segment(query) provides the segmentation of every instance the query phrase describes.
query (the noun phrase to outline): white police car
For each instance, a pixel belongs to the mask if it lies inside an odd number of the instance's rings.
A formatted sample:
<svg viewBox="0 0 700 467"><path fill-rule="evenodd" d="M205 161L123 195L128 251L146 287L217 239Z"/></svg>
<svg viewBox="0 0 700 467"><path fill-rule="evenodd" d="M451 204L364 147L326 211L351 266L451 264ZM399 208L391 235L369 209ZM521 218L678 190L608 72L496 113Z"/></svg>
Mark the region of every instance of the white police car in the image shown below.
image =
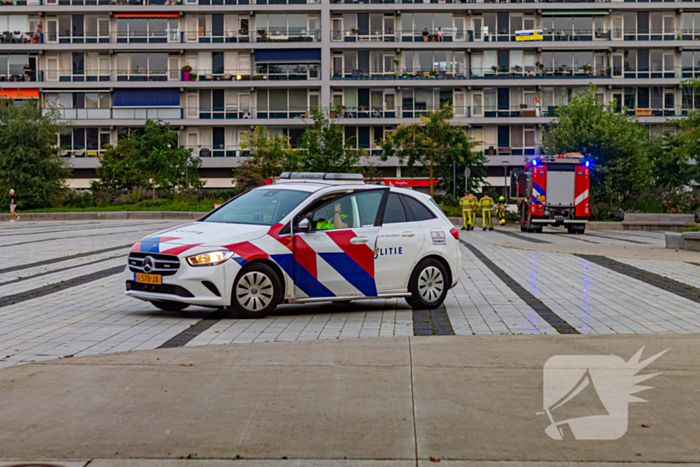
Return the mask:
<svg viewBox="0 0 700 467"><path fill-rule="evenodd" d="M258 318L271 313L279 303L343 301L365 298L404 297L413 308L434 308L441 305L449 289L456 284L461 266L458 232L428 195L392 187L364 184L360 174L284 173L277 184L257 188L232 199L198 221L154 234L139 241L131 248L125 273L126 295L151 302L162 310L177 311L192 305L232 308L240 318Z"/></svg>

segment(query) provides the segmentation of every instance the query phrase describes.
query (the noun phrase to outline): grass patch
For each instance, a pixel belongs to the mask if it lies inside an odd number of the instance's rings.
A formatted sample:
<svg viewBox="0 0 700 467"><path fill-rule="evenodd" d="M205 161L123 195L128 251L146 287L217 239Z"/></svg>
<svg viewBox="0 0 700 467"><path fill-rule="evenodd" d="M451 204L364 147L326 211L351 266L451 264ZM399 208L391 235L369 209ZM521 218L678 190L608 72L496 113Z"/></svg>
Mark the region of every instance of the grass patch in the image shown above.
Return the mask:
<svg viewBox="0 0 700 467"><path fill-rule="evenodd" d="M214 209L214 204L221 204L226 200L212 200L208 199L193 204L170 200L142 201L138 203L130 204L83 207L72 207L68 206L28 210L17 210L21 213L40 213L44 212L48 213L61 212L102 212L125 211L170 211L193 212L208 212Z"/></svg>

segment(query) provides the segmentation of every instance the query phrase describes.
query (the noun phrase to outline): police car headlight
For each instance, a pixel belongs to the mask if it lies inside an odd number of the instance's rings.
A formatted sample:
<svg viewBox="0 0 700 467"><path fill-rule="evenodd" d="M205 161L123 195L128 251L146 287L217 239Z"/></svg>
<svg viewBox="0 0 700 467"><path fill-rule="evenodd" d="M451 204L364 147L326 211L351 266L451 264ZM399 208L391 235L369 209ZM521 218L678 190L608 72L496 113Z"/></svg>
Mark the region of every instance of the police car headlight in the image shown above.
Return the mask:
<svg viewBox="0 0 700 467"><path fill-rule="evenodd" d="M221 264L231 258L235 254L231 251L216 251L212 252L204 253L201 254L190 256L186 258L187 262L192 266L209 266Z"/></svg>

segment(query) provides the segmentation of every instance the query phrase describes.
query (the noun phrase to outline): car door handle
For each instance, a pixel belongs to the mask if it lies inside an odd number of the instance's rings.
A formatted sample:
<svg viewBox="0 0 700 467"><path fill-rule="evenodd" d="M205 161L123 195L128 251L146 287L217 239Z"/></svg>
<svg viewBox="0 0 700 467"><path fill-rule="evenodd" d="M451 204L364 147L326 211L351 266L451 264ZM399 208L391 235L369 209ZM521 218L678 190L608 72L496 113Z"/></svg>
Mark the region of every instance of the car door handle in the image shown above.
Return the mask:
<svg viewBox="0 0 700 467"><path fill-rule="evenodd" d="M412 231L405 231L401 233L402 237L414 237L415 235L416 234Z"/></svg>
<svg viewBox="0 0 700 467"><path fill-rule="evenodd" d="M369 238L365 236L359 236L352 238L350 241L350 243L354 244L358 244L367 243L369 240Z"/></svg>

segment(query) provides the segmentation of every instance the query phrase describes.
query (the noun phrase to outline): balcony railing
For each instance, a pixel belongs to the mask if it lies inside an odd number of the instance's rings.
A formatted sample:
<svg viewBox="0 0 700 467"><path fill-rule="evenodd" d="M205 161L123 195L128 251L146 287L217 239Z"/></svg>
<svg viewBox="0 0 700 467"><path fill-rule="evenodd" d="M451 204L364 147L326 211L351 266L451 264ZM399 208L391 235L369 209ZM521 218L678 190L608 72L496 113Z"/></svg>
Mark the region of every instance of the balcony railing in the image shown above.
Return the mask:
<svg viewBox="0 0 700 467"><path fill-rule="evenodd" d="M522 79L602 79L606 78L659 79L687 78L696 76L700 76L700 67L683 67L667 68L657 67L631 68L607 67L599 69L589 65L575 66L562 65L557 67L524 67L516 66L509 69L496 66L490 68L452 69L426 69L408 68L385 72L369 69L331 70L333 80L439 80L490 79L499 80Z"/></svg>
<svg viewBox="0 0 700 467"><path fill-rule="evenodd" d="M239 120L258 119L267 120L300 118L305 119L310 118L310 108L303 107L273 110L269 108L241 108L230 106L209 108L202 107L190 108L171 107L153 108L92 108L88 109L66 108L56 108L60 119L73 121L78 120L181 120L185 119L198 120ZM557 109L562 106L550 105L522 105L513 106L486 105L476 106L453 106L454 119L527 118L555 118ZM346 119L371 120L402 118L418 118L438 109L421 103L416 103L412 106L394 107L373 107L369 106L349 107L343 106L333 109L331 113L333 118ZM685 117L695 109L678 106L654 106L646 105L645 107L629 108L625 111L628 115L640 117ZM43 112L47 113L51 110L44 107ZM622 103L619 103L619 111L622 111Z"/></svg>
<svg viewBox="0 0 700 467"><path fill-rule="evenodd" d="M578 67L562 66L555 68L513 67L509 70L497 67L488 68L420 70L416 68L384 72L365 69L341 70L331 70L333 80L357 81L362 80L408 80L412 81L427 80L483 80L564 79L579 80L602 79L680 79L700 77L700 66L680 66L664 69L659 66L639 68L591 68L586 65ZM54 70L44 71L30 70L25 74L21 67L15 67L7 71L0 71L0 82L22 82L26 81L55 82L167 82L235 81L317 80L317 77L289 71L282 73L275 72L239 74L234 70L225 70L223 74L206 71L201 75L190 72L187 80L186 73L180 70L145 69L94 71L87 70L59 71Z"/></svg>
<svg viewBox="0 0 700 467"><path fill-rule="evenodd" d="M87 32L80 34L67 35L55 33L40 33L37 37L32 33L10 33L8 42L8 33L0 37L0 43L44 43L77 44L114 43L127 44L198 43L238 43L261 42L320 42L321 34L320 30L309 31L305 28L277 28L273 30L260 29L256 31L241 30L231 31L216 31L204 33L197 31L181 31L177 30L142 32L113 32L100 34ZM17 38L18 34L22 37Z"/></svg>
<svg viewBox="0 0 700 467"><path fill-rule="evenodd" d="M56 107L60 119L67 120L173 120L192 119L219 120L238 120L259 119L270 120L279 119L310 118L310 110L309 106L299 107L292 106L287 108L255 107L244 108L233 106L213 106L209 107L189 107L133 108L121 107L84 109ZM42 110L45 114L51 111L50 107L46 107Z"/></svg>
<svg viewBox="0 0 700 467"><path fill-rule="evenodd" d="M34 44L43 43L43 34L38 32L32 31L5 31L0 34L0 44Z"/></svg>
<svg viewBox="0 0 700 467"><path fill-rule="evenodd" d="M393 30L369 29L331 30L331 40L335 42L516 42L515 32L491 33L484 35L481 31L467 30L457 30L451 27L446 27L441 30ZM655 30L646 28L634 29L605 29L601 28L584 30L542 30L542 40L530 42L533 46L546 42L576 42L599 41L661 41L700 40L700 29L696 31L687 29Z"/></svg>

